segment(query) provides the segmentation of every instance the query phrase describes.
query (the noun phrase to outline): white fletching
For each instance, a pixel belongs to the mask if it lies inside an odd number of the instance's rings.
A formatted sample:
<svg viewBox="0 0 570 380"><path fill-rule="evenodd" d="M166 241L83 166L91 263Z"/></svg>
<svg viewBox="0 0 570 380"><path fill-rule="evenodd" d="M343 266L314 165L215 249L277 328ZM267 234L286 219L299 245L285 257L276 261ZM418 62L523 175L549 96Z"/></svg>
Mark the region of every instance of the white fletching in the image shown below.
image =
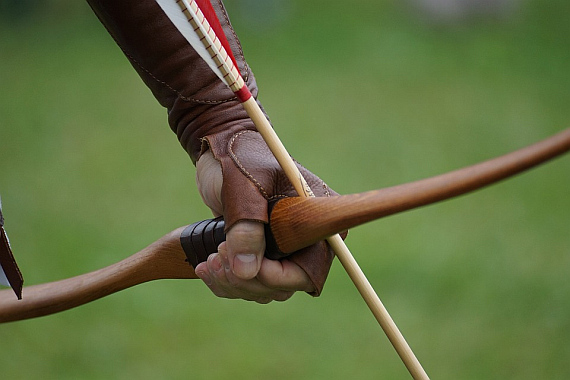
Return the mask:
<svg viewBox="0 0 570 380"><path fill-rule="evenodd" d="M10 284L1 266L0 267L0 285L7 287L10 287Z"/></svg>
<svg viewBox="0 0 570 380"><path fill-rule="evenodd" d="M244 86L244 82L239 72L205 17L194 0L157 0L156 1L175 26L201 57L224 83L230 87L233 92L237 92Z"/></svg>

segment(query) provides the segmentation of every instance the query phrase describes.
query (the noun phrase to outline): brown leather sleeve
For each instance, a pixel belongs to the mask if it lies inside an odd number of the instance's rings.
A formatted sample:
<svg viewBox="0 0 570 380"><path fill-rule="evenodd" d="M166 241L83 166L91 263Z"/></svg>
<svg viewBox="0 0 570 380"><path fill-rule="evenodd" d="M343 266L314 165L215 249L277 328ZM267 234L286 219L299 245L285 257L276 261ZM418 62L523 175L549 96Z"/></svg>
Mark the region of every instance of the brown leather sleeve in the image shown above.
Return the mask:
<svg viewBox="0 0 570 380"><path fill-rule="evenodd" d="M195 164L202 150L201 138L209 134L223 131L227 132L255 128L245 111L230 89L218 78L178 31L154 0L87 0L91 7L110 34L115 40L139 75L152 92L161 105L167 108L169 125L176 134L180 142ZM254 77L246 63L239 41L230 23L222 2L213 0L212 4L222 25L238 64L239 69L252 95L257 98L257 87Z"/></svg>

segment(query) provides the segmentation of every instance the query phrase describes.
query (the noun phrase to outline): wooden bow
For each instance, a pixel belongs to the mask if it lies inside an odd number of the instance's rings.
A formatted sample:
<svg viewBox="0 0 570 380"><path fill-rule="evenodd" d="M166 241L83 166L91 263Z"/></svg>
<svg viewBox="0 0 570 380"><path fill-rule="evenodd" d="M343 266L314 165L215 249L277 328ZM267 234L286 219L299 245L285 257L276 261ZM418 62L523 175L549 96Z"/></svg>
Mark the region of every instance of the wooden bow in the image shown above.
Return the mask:
<svg viewBox="0 0 570 380"><path fill-rule="evenodd" d="M278 203L273 210L270 224L273 235L280 249L285 252L297 250L328 235L383 217L433 203L472 191L504 179L570 151L570 129L566 129L550 138L503 156L458 170L441 175L393 187L363 193L327 198L289 198ZM55 282L24 287L22 300L18 301L10 290L0 290L0 322L7 322L43 316L70 309L145 282L161 279L197 279L192 267L186 262L186 256L180 244L180 235L185 227L181 227L167 234L144 249L117 263L93 272Z"/></svg>

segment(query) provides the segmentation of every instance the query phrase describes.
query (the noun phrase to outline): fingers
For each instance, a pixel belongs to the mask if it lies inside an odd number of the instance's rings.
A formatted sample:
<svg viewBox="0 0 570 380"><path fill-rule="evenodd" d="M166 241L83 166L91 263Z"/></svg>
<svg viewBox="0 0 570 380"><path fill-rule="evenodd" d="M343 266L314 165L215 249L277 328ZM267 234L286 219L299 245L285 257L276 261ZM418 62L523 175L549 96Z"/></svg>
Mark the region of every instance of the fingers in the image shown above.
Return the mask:
<svg viewBox="0 0 570 380"><path fill-rule="evenodd" d="M267 287L257 279L244 280L237 277L233 274L229 267L229 263L223 259L223 249L221 249L222 253L211 254L207 261L197 266L196 271L197 275L201 278L215 295L223 298L238 299L243 299L264 304L274 301L284 301L290 298L295 292Z"/></svg>
<svg viewBox="0 0 570 380"><path fill-rule="evenodd" d="M241 220L235 223L226 235L226 242L221 244L217 253L211 255L206 262L200 264L195 268L195 272L217 297L230 298L239 298L260 303L267 303L273 301L284 301L291 297L296 291L303 291L311 293L315 291L313 283L305 271L292 261L286 260L275 261L264 258L265 244L264 227L262 223ZM222 215L223 209L221 200L222 174L221 166L210 151L206 151L197 162L197 174L196 179L199 191L205 203L213 212L217 216Z"/></svg>
<svg viewBox="0 0 570 380"><path fill-rule="evenodd" d="M292 262L287 260L276 261L262 258L261 267L256 277L248 280L241 279L234 275L230 267L227 254L227 244L222 243L219 248L219 253L211 254L207 261L198 265L196 269L196 273L217 297L235 299L239 298L264 304L273 301L284 301L288 299L297 291L313 292L314 287L310 279L303 269Z"/></svg>
<svg viewBox="0 0 570 380"><path fill-rule="evenodd" d="M259 281L268 287L292 291L303 291L309 293L315 292L315 287L307 273L299 266L291 261L287 260L274 260L264 259L257 277Z"/></svg>

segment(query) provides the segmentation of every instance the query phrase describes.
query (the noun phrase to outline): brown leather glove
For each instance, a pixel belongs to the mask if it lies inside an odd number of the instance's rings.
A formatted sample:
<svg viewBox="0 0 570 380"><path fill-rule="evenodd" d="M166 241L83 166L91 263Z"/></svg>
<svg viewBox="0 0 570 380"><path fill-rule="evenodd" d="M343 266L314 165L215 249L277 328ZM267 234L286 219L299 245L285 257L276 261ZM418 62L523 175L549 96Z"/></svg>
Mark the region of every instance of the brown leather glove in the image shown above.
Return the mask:
<svg viewBox="0 0 570 380"><path fill-rule="evenodd" d="M268 201L281 197L297 195L245 111L230 89L216 76L177 30L154 0L87 0L92 8L162 106L167 107L169 124L195 164L202 153L209 149L222 166L223 177L222 194L223 212L227 230L240 220L251 220L267 223L268 213ZM295 253L289 259L304 269L315 286L314 296L320 294L334 256L328 246L323 242ZM245 82L253 96L257 98L257 87L254 77L245 61L239 41L231 26L222 2L213 0L212 4L225 32ZM302 172L316 196L327 196L334 193L318 178L302 167Z"/></svg>

